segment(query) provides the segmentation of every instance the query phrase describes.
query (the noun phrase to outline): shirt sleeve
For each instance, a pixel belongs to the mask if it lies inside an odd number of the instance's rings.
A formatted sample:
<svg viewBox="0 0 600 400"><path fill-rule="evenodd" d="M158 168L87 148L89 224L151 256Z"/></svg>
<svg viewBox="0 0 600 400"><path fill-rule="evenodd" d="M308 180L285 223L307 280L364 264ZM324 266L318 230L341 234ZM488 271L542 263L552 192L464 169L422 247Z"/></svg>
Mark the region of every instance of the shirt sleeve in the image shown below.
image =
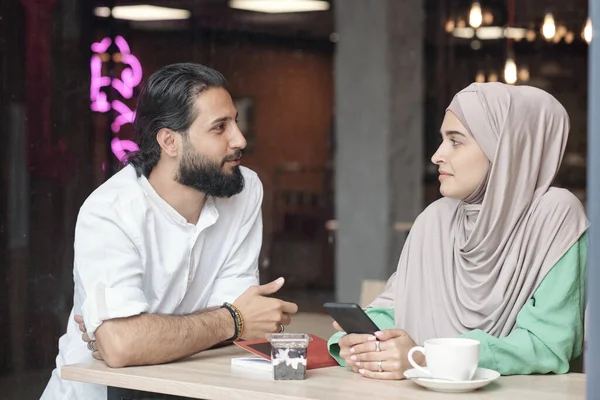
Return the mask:
<svg viewBox="0 0 600 400"><path fill-rule="evenodd" d="M89 203L83 206L79 214L75 231L74 258L74 273L75 295L80 301L80 310L75 303L75 311L81 313L89 336L93 339L96 329L106 320L136 315L149 311L149 305L142 289L142 283L144 271L140 255L133 239L126 233L125 220L119 214L118 210L105 204Z"/></svg>
<svg viewBox="0 0 600 400"><path fill-rule="evenodd" d="M496 370L503 375L545 373L553 372L559 374L568 372L571 360L581 355L583 348L585 296L585 276L587 256L587 241L585 233L549 272L531 298L518 313L515 329L506 337L498 338L478 330L473 330L460 336L480 341L480 367Z"/></svg>
<svg viewBox="0 0 600 400"><path fill-rule="evenodd" d="M237 233L237 238L229 256L218 274L208 301L208 306L216 306L226 302L232 302L250 287L259 284L258 261L262 243L263 228L261 207L263 198L263 188L259 178L247 179L249 193L242 225Z"/></svg>

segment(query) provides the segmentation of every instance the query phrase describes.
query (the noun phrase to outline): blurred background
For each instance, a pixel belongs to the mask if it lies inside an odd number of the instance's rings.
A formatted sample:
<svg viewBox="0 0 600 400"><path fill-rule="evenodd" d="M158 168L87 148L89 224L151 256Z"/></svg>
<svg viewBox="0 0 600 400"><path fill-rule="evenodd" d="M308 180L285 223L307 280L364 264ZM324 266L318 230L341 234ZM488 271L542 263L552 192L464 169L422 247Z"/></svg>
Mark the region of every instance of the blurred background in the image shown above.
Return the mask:
<svg viewBox="0 0 600 400"><path fill-rule="evenodd" d="M557 185L570 189L586 204L587 58L591 32L586 1L530 0L403 0L0 0L0 320L0 399L38 399L54 365L58 338L64 331L73 296L72 265L74 228L79 207L92 191L118 170L125 152L136 149L131 126L138 92L149 75L166 64L191 60L217 69L225 75L240 116L240 126L248 141L243 164L259 173L264 186L264 240L260 260L261 281L265 282L282 275L288 280L280 296L299 303L301 310L317 317L325 300L364 302L365 282L383 282L395 269L402 245L414 218L438 196L437 168L428 161L439 143L439 127L451 96L472 82L496 81L537 86L555 95L571 115L572 132Z"/></svg>

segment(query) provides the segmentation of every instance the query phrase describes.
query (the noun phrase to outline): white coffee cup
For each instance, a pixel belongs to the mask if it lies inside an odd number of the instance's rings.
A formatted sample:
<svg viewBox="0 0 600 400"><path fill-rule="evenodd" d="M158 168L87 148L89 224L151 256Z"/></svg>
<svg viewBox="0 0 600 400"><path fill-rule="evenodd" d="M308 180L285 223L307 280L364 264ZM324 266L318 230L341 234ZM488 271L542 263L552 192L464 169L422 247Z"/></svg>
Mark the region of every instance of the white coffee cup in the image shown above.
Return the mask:
<svg viewBox="0 0 600 400"><path fill-rule="evenodd" d="M426 376L434 378L447 379L457 381L467 381L472 379L477 369L479 357L480 342L476 340L463 338L439 338L425 341L424 346L413 347L408 354L408 359L412 366ZM413 354L416 352L424 353L427 365L426 369L417 364L413 359Z"/></svg>

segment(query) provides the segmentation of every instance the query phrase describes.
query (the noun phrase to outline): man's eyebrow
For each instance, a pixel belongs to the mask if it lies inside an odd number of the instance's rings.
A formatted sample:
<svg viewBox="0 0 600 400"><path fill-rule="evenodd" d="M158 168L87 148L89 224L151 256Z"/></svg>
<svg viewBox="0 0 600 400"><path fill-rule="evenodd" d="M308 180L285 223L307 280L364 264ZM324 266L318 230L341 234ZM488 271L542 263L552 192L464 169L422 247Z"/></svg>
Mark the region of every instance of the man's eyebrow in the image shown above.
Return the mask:
<svg viewBox="0 0 600 400"><path fill-rule="evenodd" d="M225 116L217 118L211 122L211 125L214 124L220 123L232 120L233 119L237 120L239 114L237 111L234 119L229 116Z"/></svg>
<svg viewBox="0 0 600 400"><path fill-rule="evenodd" d="M228 121L233 119L229 116L223 116L225 117L221 117L217 118L211 122L211 125Z"/></svg>

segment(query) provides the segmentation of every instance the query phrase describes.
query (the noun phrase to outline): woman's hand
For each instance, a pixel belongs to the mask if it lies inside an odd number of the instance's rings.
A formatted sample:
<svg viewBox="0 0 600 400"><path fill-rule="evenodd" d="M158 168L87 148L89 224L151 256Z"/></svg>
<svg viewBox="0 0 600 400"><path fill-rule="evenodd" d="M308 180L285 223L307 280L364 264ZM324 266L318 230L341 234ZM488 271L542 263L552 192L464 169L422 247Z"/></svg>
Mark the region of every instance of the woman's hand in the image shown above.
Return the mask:
<svg viewBox="0 0 600 400"><path fill-rule="evenodd" d="M339 340L338 344L340 348L340 357L346 362L347 366L357 373L359 372L359 367L355 365L355 361L351 359L352 354L350 353L350 349L358 345L366 343L370 341L372 342L376 340L376 336L365 334L346 334ZM339 325L338 323L334 321L333 325L336 330L340 332L345 332Z"/></svg>
<svg viewBox="0 0 600 400"><path fill-rule="evenodd" d="M361 340L351 338L345 341L350 348L347 350L350 355L348 365L354 365L363 376L374 379L383 379L394 380L404 379L403 373L412 367L408 360L407 355L410 349L417 345L407 333L399 329L389 329L376 332L375 336L367 335L345 335L348 336L362 336L373 337L373 339ZM420 365L424 365L424 358L422 354L418 352L413 355L415 361ZM343 343L340 339L340 349Z"/></svg>

